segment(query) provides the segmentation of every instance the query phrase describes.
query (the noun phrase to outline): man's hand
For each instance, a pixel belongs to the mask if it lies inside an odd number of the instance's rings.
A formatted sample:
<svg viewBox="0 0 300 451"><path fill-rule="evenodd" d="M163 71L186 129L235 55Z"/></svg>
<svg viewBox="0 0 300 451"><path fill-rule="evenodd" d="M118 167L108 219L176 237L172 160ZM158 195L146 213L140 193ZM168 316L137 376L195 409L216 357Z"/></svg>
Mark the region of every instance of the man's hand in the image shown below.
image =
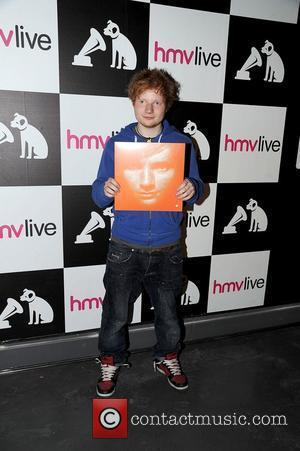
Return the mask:
<svg viewBox="0 0 300 451"><path fill-rule="evenodd" d="M108 197L113 198L120 190L120 186L116 180L114 178L110 177L104 184L104 194Z"/></svg>
<svg viewBox="0 0 300 451"><path fill-rule="evenodd" d="M176 196L180 199L184 201L188 200L193 197L195 193L195 189L193 184L189 179L185 179L183 183L179 186L176 192Z"/></svg>

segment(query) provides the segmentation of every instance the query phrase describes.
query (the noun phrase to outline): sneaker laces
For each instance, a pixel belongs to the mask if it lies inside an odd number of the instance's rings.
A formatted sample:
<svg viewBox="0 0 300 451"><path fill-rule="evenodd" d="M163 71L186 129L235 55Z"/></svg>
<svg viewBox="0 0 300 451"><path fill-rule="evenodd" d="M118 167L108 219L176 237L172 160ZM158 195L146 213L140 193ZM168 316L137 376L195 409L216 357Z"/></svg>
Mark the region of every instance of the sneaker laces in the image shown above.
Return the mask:
<svg viewBox="0 0 300 451"><path fill-rule="evenodd" d="M181 375L182 373L181 367L178 359L176 357L172 359L164 359L163 362L167 367L169 369L173 376Z"/></svg>
<svg viewBox="0 0 300 451"><path fill-rule="evenodd" d="M113 378L118 367L107 364L101 364L102 380L105 381L109 381Z"/></svg>
<svg viewBox="0 0 300 451"><path fill-rule="evenodd" d="M111 365L107 363L102 363L101 360L102 359L96 358L96 363L100 364L101 378L104 381L109 381L113 378L115 373L118 368L117 366Z"/></svg>

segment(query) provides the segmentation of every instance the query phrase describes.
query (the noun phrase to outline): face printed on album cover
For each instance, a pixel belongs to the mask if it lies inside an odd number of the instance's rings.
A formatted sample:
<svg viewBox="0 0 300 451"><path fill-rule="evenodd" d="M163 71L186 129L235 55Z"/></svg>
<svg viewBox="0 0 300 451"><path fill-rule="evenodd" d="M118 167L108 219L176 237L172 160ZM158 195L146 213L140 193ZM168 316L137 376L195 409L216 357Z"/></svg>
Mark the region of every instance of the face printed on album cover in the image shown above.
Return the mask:
<svg viewBox="0 0 300 451"><path fill-rule="evenodd" d="M180 211L182 207L182 201L176 197L176 192L183 179L184 169L185 147L184 143L149 143L115 142L115 177L120 186L120 190L115 199L115 208L118 210L133 210Z"/></svg>
<svg viewBox="0 0 300 451"><path fill-rule="evenodd" d="M130 160L124 170L124 180L126 183L128 188L140 202L149 205L153 204L160 200L162 195L167 196L170 189L174 191L174 189L172 181L174 176L175 170L171 157L171 148L166 144L162 144L154 149L142 151L139 160Z"/></svg>

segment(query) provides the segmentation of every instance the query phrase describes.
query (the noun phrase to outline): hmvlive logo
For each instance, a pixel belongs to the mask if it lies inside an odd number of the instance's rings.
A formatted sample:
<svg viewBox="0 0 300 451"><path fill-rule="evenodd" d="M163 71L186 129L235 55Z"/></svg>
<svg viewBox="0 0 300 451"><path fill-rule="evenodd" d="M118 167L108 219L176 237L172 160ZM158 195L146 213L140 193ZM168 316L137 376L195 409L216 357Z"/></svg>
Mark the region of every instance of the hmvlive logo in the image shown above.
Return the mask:
<svg viewBox="0 0 300 451"><path fill-rule="evenodd" d="M261 278L251 278L250 276L246 276L243 280L237 281L227 281L223 283L217 282L217 280L214 280L213 285L213 294L222 294L232 292L239 292L242 290L252 290L256 288L260 289L264 287L265 283L265 279Z"/></svg>

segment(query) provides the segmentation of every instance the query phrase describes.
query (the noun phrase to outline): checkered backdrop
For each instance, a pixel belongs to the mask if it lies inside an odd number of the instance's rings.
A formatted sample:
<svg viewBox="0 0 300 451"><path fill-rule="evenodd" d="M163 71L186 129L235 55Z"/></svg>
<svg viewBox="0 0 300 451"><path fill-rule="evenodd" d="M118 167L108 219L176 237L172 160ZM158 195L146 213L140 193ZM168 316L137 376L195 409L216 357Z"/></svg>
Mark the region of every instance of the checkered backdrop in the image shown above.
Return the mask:
<svg viewBox="0 0 300 451"><path fill-rule="evenodd" d="M198 151L200 172L206 184L205 195L199 204L186 211L183 227L187 257L184 269L185 291L181 299L182 314L186 317L287 303L299 302L297 259L299 254L299 221L296 211L300 169L299 138L296 120L297 99L296 58L299 0L220 0L212 2L207 0L143 1L6 0L0 4L0 198L0 339L7 340L75 332L99 328L104 292L102 280L113 215L110 208L100 211L91 200L91 184L95 178L103 149L108 139L119 132L121 127L134 120L132 108L126 93L126 86L133 73L147 66L167 69L182 85L181 100L168 114L170 120L178 129L191 136ZM135 303L132 324L153 321L153 309L144 293Z"/></svg>

